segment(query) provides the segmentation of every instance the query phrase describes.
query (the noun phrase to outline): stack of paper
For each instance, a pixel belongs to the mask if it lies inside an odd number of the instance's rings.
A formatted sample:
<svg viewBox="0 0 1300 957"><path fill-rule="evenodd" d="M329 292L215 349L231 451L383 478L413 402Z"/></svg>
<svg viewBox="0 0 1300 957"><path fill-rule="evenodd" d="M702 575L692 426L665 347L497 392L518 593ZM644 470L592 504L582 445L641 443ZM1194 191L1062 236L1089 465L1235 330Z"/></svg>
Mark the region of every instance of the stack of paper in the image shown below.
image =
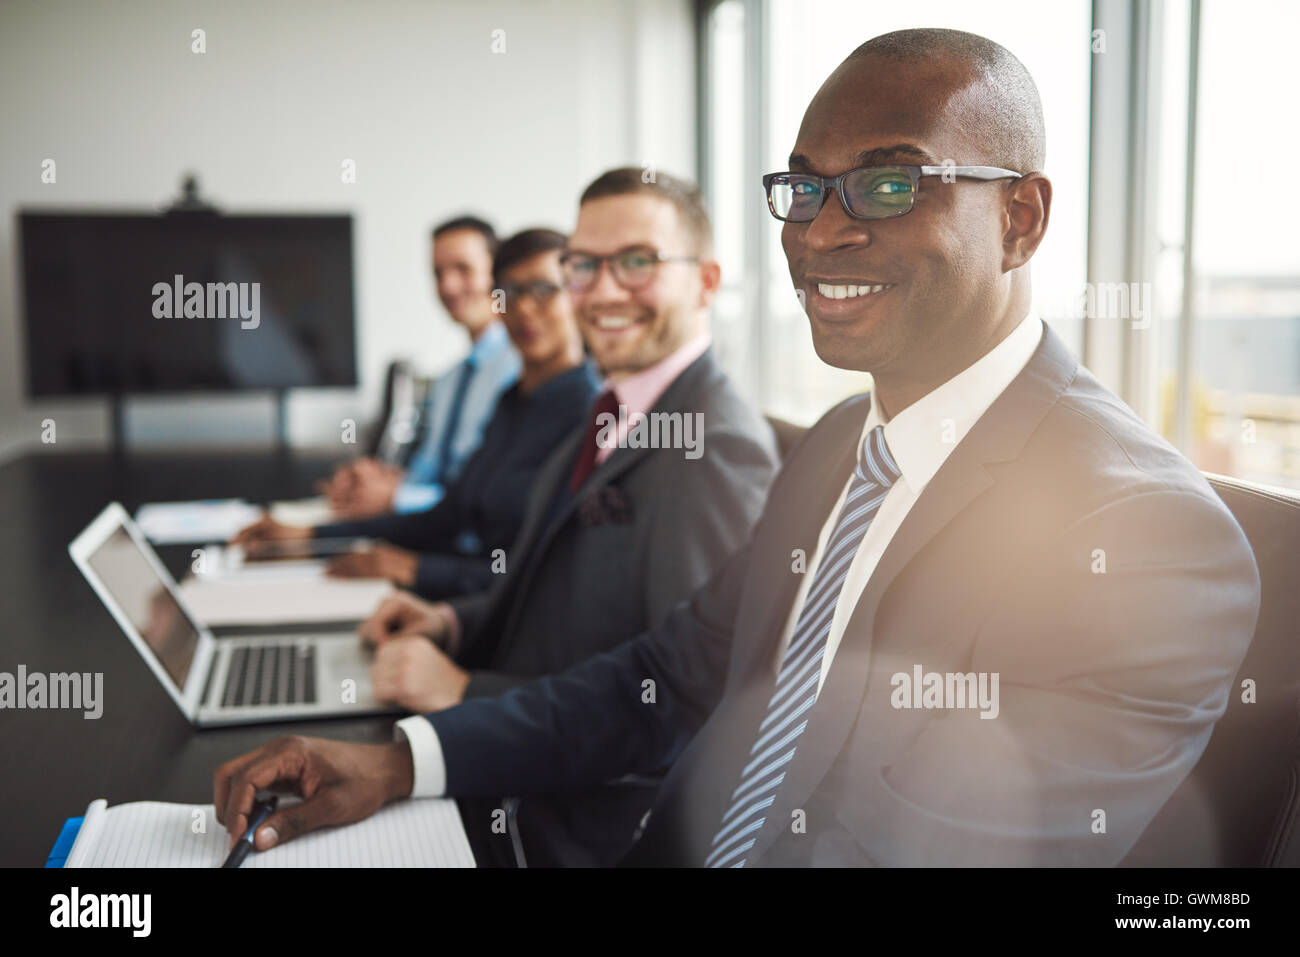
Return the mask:
<svg viewBox="0 0 1300 957"><path fill-rule="evenodd" d="M393 585L385 579L343 579L304 574L297 577L277 577L189 578L180 585L180 592L186 605L199 620L211 627L297 623L352 622L368 619L384 598L394 591Z"/></svg>
<svg viewBox="0 0 1300 957"><path fill-rule="evenodd" d="M202 580L249 581L276 581L310 579L318 579L325 575L326 558L308 558L297 560L249 561L240 546L209 545L204 551L203 561L195 567L195 577Z"/></svg>
<svg viewBox="0 0 1300 957"><path fill-rule="evenodd" d="M315 497L305 499L273 502L268 509L272 519L283 524L303 526L313 526L325 524L336 520L327 500L323 497Z"/></svg>
<svg viewBox="0 0 1300 957"><path fill-rule="evenodd" d="M236 532L261 518L264 510L241 499L154 503L141 506L136 515L136 522L147 537L156 544L204 543L229 540Z"/></svg>

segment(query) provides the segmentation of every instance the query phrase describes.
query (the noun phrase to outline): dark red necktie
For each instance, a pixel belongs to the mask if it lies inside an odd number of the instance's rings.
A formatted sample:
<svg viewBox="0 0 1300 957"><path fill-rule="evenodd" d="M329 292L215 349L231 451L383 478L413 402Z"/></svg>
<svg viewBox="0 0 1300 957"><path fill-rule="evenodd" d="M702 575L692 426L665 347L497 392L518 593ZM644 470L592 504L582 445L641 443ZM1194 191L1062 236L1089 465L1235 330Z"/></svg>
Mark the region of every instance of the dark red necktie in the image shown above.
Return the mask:
<svg viewBox="0 0 1300 957"><path fill-rule="evenodd" d="M569 485L570 494L575 494L590 476L594 470L598 451L597 437L602 427L600 416L607 413L617 416L619 401L612 390L605 390L596 400L585 439L579 451Z"/></svg>

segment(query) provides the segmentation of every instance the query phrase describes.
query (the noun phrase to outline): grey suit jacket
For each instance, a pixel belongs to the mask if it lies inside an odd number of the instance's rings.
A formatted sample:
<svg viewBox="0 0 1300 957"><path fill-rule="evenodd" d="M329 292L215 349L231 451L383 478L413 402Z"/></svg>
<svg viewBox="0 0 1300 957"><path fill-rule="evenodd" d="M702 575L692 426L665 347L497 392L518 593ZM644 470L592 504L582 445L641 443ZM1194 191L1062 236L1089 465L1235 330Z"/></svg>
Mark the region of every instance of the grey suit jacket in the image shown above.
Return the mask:
<svg viewBox="0 0 1300 957"><path fill-rule="evenodd" d="M1119 862L1203 753L1252 637L1259 606L1259 577L1249 545L1236 521L1199 472L1101 385L1048 329L1030 362L952 452L905 517L857 602L829 673L747 861L753 865L1112 865ZM832 410L802 439L778 477L749 545L691 599L650 632L576 668L505 695L430 716L443 749L451 795L502 787L525 793L559 790L674 760L630 863L701 864L706 858L773 690L773 657L799 580L791 565L792 548L810 550L852 466L868 400L864 395ZM969 708L897 708L894 675L923 672L999 675L999 710L992 720ZM649 676L661 690L655 707L638 703L634 691Z"/></svg>
<svg viewBox="0 0 1300 957"><path fill-rule="evenodd" d="M683 448L617 448L573 497L566 492L576 455L587 434L584 424L545 462L534 483L524 524L506 559L506 572L487 593L451 600L465 632L457 660L472 673L466 698L495 695L541 675L555 674L626 641L656 624L707 580L748 537L778 464L774 434L764 419L741 397L708 351L667 387L651 413L700 414L703 430L698 458L687 458ZM530 861L557 864L608 864L625 854L633 828L651 804L658 775L561 796L547 803L531 798L520 808L519 819ZM464 810L469 818L481 818L496 805ZM469 820L472 835L480 830Z"/></svg>
<svg viewBox="0 0 1300 957"><path fill-rule="evenodd" d="M467 697L496 694L536 676L557 672L630 638L661 620L676 604L689 596L746 538L760 510L778 462L772 428L738 394L709 351L682 372L659 399L652 412L701 414L704 430L699 458L687 458L682 449L618 448L599 466L574 498L564 493L587 425L574 432L542 466L531 490L525 521L506 558L506 571L488 592L451 600L464 630L459 662L473 670ZM557 494L566 500L557 513L551 509Z"/></svg>

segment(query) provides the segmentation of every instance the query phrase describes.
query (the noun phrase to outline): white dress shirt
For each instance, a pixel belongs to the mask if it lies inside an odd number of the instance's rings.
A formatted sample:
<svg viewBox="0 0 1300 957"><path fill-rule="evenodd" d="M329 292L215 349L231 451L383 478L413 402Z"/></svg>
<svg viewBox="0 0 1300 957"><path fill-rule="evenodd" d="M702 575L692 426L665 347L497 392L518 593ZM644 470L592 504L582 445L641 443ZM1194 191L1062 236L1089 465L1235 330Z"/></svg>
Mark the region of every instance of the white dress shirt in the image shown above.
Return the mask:
<svg viewBox="0 0 1300 957"><path fill-rule="evenodd" d="M818 691L823 686L839 644L856 605L882 555L918 497L960 441L1026 365L1041 340L1043 328L1041 320L1031 311L1010 334L979 360L886 421L873 390L858 449L877 425L883 425L884 440L901 474L884 497L851 562L837 601L822 661ZM788 615L785 629L771 665L777 674L825 548L834 529L853 476L849 476L821 530L814 555L808 556L806 570Z"/></svg>
<svg viewBox="0 0 1300 957"><path fill-rule="evenodd" d="M1032 310L1002 342L961 372L885 422L874 393L859 440L860 444L876 425L883 424L885 440L901 474L883 500L854 557L837 600L821 668L820 690L856 604L885 550L922 491L970 429L1026 365L1039 344L1044 324ZM445 791L445 764L437 735L424 716L412 716L397 722L394 736L410 742L414 768L412 797L441 796ZM847 480L823 525L814 555L808 556L807 567L788 614L782 637L772 663L774 675L779 667L826 544L834 528L851 480Z"/></svg>

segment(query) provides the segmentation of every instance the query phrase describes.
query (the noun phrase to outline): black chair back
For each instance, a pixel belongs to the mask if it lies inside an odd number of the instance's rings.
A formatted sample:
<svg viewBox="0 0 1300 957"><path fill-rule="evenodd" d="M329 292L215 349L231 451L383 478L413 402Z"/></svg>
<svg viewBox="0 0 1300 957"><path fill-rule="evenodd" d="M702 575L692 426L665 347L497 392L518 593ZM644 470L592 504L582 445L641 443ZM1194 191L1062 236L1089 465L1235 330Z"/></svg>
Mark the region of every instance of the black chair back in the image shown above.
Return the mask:
<svg viewBox="0 0 1300 957"><path fill-rule="evenodd" d="M1261 608L1254 639L1234 682L1224 716L1218 722L1201 760L1164 806L1122 864L1126 866L1300 866L1300 787L1300 571L1300 493L1260 486L1245 481L1207 474L1207 478L1241 525L1253 549L1261 577ZM1254 682L1254 703L1243 701L1243 682Z"/></svg>

